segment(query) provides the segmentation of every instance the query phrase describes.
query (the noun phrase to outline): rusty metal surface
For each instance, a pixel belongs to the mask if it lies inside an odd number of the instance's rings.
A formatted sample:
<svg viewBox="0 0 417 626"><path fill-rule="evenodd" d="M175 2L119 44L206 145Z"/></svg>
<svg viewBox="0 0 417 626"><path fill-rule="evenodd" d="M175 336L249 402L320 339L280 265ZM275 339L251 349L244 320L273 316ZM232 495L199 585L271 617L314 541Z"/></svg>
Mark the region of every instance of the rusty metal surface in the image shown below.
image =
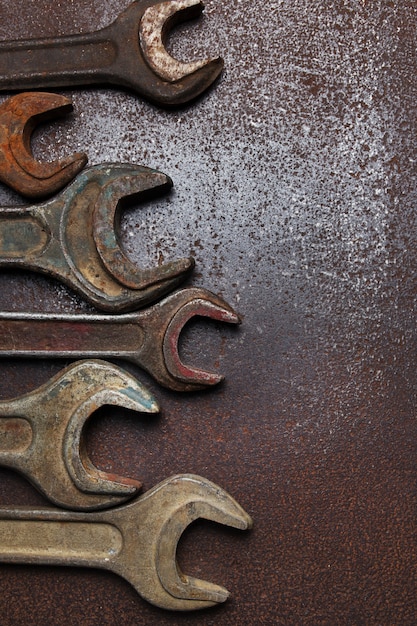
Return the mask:
<svg viewBox="0 0 417 626"><path fill-rule="evenodd" d="M144 423L121 409L118 416L102 408L88 429L88 453L101 469L143 479L147 489L175 473L192 472L207 477L231 493L256 522L253 531L242 535L202 521L188 529L179 546L179 561L184 572L223 583L232 593L225 605L196 614L173 615L144 603L123 579L99 570L3 565L0 569L0 611L4 625L38 623L101 625L128 624L336 626L350 624L415 626L417 611L416 336L416 32L417 2L357 1L207 1L203 18L174 32L169 47L178 59L202 58L215 49L225 58L225 70L217 84L190 108L162 112L129 93L105 88L68 91L76 110L71 120L58 121L34 134L34 151L41 158L53 159L79 149L88 151L90 163L132 161L163 171L174 180L174 194L148 207L131 207L122 219L120 239L134 263L153 265L193 253L197 268L188 283L218 292L244 316L241 327L191 325L182 343L183 361L211 365L215 358L226 382L211 392L183 395L163 390L143 374L143 378L162 407L160 418ZM119 0L61 2L17 0L1 3L0 37L4 40L82 32L106 26L130 3ZM83 300L51 280L10 271L0 274L1 309L73 312L90 311ZM1 397L27 392L58 371L62 363L9 360L1 363ZM34 507L47 504L19 476L1 471L1 504ZM22 202L18 195L2 187L0 205Z"/></svg>
<svg viewBox="0 0 417 626"><path fill-rule="evenodd" d="M32 198L41 198L49 196L61 189L73 179L87 163L87 156L83 153L76 153L53 162L40 162L35 159L31 150L31 136L36 125L45 120L50 120L68 113L72 111L72 103L69 99L61 95L39 92L25 92L13 96L6 100L0 108L0 180L22 195Z"/></svg>

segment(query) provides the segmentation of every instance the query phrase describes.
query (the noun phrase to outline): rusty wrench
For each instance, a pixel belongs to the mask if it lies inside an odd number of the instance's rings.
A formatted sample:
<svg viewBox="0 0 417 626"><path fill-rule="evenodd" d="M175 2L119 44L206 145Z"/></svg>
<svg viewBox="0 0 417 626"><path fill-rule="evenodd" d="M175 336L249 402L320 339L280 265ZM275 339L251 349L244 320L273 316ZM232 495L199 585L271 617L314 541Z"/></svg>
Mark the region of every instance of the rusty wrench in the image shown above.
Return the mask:
<svg viewBox="0 0 417 626"><path fill-rule="evenodd" d="M57 505L72 509L91 510L114 506L136 495L141 487L141 482L98 470L88 457L84 440L83 429L87 420L96 409L104 405L119 406L144 413L158 413L158 405L150 393L130 375L115 365L100 360L75 362L36 390L17 398L0 402L0 465L9 467L23 474L49 499Z"/></svg>
<svg viewBox="0 0 417 626"><path fill-rule="evenodd" d="M164 45L166 37L172 26L179 22L198 16L204 7L200 0L172 0L157 3L153 0L136 0L109 26L96 32L48 39L4 42L0 44L0 90L45 88L106 83L130 88L150 101L163 105L179 105L194 99L207 89L219 75L224 63L220 58L188 63L180 62L169 55Z"/></svg>
<svg viewBox="0 0 417 626"><path fill-rule="evenodd" d="M189 473L168 478L131 503L107 511L79 513L44 508L35 510L20 508L10 510L0 507L0 562L94 567L112 571L126 579L145 600L161 608L170 610L185 611L208 608L226 600L230 593L221 586L185 575L180 569L176 559L176 552L179 539L188 526L196 519L201 518L243 530L252 528L252 520L237 502L223 489L204 478Z"/></svg>
<svg viewBox="0 0 417 626"><path fill-rule="evenodd" d="M34 159L30 145L31 135L37 123L55 118L72 111L72 102L64 96L48 93L35 92L18 94L8 99L0 105L0 180L23 195L34 198L39 198L51 195L59 190L72 180L85 165L88 157L83 153L76 153L63 159L52 162L40 162Z"/></svg>
<svg viewBox="0 0 417 626"><path fill-rule="evenodd" d="M145 370L166 388L178 391L189 391L203 389L218 383L224 378L220 375L192 368L182 363L178 350L179 337L184 326L193 316L201 316L238 325L240 319L231 307L220 297L202 288L187 288L172 294L153 306L139 312L120 315L61 314L0 313L0 356L55 358L104 357L121 358L132 362Z"/></svg>
<svg viewBox="0 0 417 626"><path fill-rule="evenodd" d="M151 269L141 269L134 265L120 248L116 231L122 200L128 197L144 198L165 192L171 188L172 182L166 174L145 167L126 164L105 164L86 169L61 193L48 201L31 207L5 208L0 210L0 267L18 267L39 271L60 279L83 295L89 302L106 311L117 312L135 309L155 301L172 290L185 279L194 267L194 260L190 258L180 259Z"/></svg>

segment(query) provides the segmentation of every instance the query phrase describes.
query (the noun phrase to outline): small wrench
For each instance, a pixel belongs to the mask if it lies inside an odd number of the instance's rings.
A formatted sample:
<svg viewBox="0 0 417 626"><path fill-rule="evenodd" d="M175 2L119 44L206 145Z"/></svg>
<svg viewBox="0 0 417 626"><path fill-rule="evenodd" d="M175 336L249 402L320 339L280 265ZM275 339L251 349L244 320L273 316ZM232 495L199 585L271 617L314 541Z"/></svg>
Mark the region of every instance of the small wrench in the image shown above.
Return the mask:
<svg viewBox="0 0 417 626"><path fill-rule="evenodd" d="M220 375L185 366L180 359L178 348L179 337L184 326L194 315L234 324L240 323L240 319L233 309L220 297L202 288L187 288L179 291L143 311L121 315L95 315L85 314L71 315L24 313L0 313L0 356L23 357L55 357L59 358L100 357L104 356L125 359L134 363L145 370L166 388L178 391L200 390L217 384L224 378Z"/></svg>
<svg viewBox="0 0 417 626"><path fill-rule="evenodd" d="M157 3L153 0L137 0L127 7L113 23L101 30L86 34L36 40L9 41L0 44L0 90L22 90L95 84L109 84L130 88L145 98L157 104L168 106L184 104L197 97L207 89L219 75L224 62L219 58L188 63L180 62L168 54L164 44L171 27L177 23L199 16L204 6L200 0L173 0Z"/></svg>
<svg viewBox="0 0 417 626"><path fill-rule="evenodd" d="M34 159L30 144L32 132L38 122L53 119L72 111L72 101L63 96L49 93L35 92L18 94L8 99L0 105L0 180L21 194L33 198L39 198L50 195L58 191L73 179L83 168L87 161L87 156L83 153L76 153L63 159L52 162L40 162Z"/></svg>
<svg viewBox="0 0 417 626"><path fill-rule="evenodd" d="M138 481L98 470L92 463L87 454L83 431L86 421L97 408L104 405L119 406L144 413L154 413L159 411L157 403L145 387L123 370L109 363L90 360L72 364L35 391L14 399L0 402L0 465L9 467L25 475L37 489L55 504L71 509L92 510L114 506L136 495L142 486Z"/></svg>
<svg viewBox="0 0 417 626"><path fill-rule="evenodd" d="M189 473L168 478L129 504L107 511L80 513L45 508L34 510L22 508L8 509L0 508L0 562L15 563L93 567L109 570L126 579L145 600L163 609L182 611L208 608L226 600L229 594L227 590L221 586L185 575L180 569L176 557L177 544L185 529L196 519L201 518L243 530L252 528L252 520L237 502L223 489L204 478Z"/></svg>
<svg viewBox="0 0 417 626"><path fill-rule="evenodd" d="M116 232L116 228L123 198L132 197L142 199L165 192L172 187L172 180L163 173L145 167L128 164L104 164L89 168L80 173L72 183L58 195L43 203L30 207L4 208L0 210L0 267L18 267L38 271L60 279L83 295L89 302L102 309L111 312L131 310L155 301L172 290L186 278L194 267L194 260L190 258L181 259L148 269L140 269L121 251Z"/></svg>

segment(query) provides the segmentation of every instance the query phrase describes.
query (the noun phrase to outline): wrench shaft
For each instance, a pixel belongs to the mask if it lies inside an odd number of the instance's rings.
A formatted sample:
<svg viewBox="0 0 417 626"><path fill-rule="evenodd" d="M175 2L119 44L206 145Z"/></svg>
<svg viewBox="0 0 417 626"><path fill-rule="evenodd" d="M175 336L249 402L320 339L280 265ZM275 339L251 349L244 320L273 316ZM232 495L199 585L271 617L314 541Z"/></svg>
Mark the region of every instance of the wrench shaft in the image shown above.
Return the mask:
<svg viewBox="0 0 417 626"><path fill-rule="evenodd" d="M92 562L107 561L120 551L122 544L122 537L118 529L110 524L78 521L56 520L46 518L39 521L33 514L33 519L6 519L0 520L0 560L18 563L27 563L63 565L87 565Z"/></svg>
<svg viewBox="0 0 417 626"><path fill-rule="evenodd" d="M29 256L39 256L46 246L49 240L49 235L43 224L33 215L29 211L22 209L3 209L0 213L0 266L4 266L10 263L15 264L18 259L24 260Z"/></svg>
<svg viewBox="0 0 417 626"><path fill-rule="evenodd" d="M17 356L50 357L67 357L71 358L101 356L105 354L109 356L127 358L134 358L140 350L143 343L143 330L133 317L130 323L122 322L112 316L101 320L93 316L88 320L83 316L62 316L61 320L50 316L36 315L31 320L16 314L8 319L3 315L0 319L0 355L13 354Z"/></svg>
<svg viewBox="0 0 417 626"><path fill-rule="evenodd" d="M117 46L109 38L93 33L86 35L75 35L66 37L17 41L0 44L0 88L5 89L29 89L43 87L52 87L91 84L102 82L106 77L117 56Z"/></svg>

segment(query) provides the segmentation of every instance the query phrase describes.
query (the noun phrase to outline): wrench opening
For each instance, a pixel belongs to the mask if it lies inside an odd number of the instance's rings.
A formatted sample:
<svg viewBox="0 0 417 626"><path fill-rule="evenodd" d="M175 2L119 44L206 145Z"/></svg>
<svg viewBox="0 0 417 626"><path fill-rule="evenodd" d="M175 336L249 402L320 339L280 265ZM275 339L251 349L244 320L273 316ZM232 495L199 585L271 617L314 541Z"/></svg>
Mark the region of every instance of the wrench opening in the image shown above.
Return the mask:
<svg viewBox="0 0 417 626"><path fill-rule="evenodd" d="M163 352L167 370L177 380L186 383L199 385L200 387L212 386L217 384L223 380L224 376L186 365L181 360L179 352L179 338L186 324L195 316L206 317L218 321L234 324L240 324L241 320L235 311L222 299L209 292L196 290L197 296L186 303L176 311L167 327L163 342Z"/></svg>
<svg viewBox="0 0 417 626"><path fill-rule="evenodd" d="M87 451L86 441L84 436L86 423L94 411L103 406L117 406L143 413L158 413L159 408L152 396L142 385L126 374L125 378L126 388L116 389L103 389L93 394L83 402L79 406L74 413L65 433L63 444L63 452L66 466L72 480L79 490L85 493L105 493L117 496L133 497L141 489L142 484L137 480L100 470L92 463Z"/></svg>

